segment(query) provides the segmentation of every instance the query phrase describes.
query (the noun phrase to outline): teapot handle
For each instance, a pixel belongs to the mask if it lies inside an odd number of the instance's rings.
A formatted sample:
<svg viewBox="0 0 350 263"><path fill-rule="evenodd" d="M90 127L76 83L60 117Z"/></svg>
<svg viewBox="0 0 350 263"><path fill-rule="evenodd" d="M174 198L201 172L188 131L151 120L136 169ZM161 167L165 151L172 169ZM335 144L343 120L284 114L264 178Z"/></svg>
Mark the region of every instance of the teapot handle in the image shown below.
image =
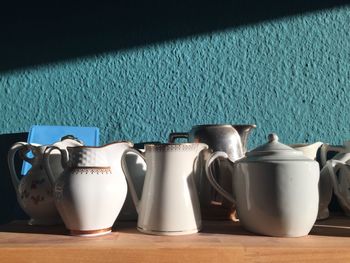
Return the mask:
<svg viewBox="0 0 350 263"><path fill-rule="evenodd" d="M139 213L139 208L140 200L138 196L132 179L129 172L126 161L126 155L131 152L139 156L145 161L145 158L144 153L143 153L138 150L133 148L128 148L130 149L126 149L123 154L121 160L121 166L127 181L131 196L135 206L137 213Z"/></svg>
<svg viewBox="0 0 350 263"><path fill-rule="evenodd" d="M321 153L320 155L321 159L321 163L322 167L326 165L327 159L327 155L328 151L331 151L342 152L346 149L342 146L335 146L327 144L323 144L321 148Z"/></svg>
<svg viewBox="0 0 350 263"><path fill-rule="evenodd" d="M329 171L330 176L332 181L333 187L334 192L338 199L340 199L342 204L346 206L346 207L350 212L350 205L346 199L342 196L341 191L339 186L340 184L338 180L337 173L340 168L344 165L348 165L345 162L337 160L330 160L328 161L327 161L326 165Z"/></svg>
<svg viewBox="0 0 350 263"><path fill-rule="evenodd" d="M188 140L189 136L189 134L187 133L180 133L174 132L176 133L170 133L169 137L168 142L173 143L174 143L177 138L184 138Z"/></svg>
<svg viewBox="0 0 350 263"><path fill-rule="evenodd" d="M55 146L50 146L45 150L44 155L44 164L45 170L49 179L49 181L52 187L54 186L56 179L56 177L52 171L50 163L50 155L53 150L57 150L60 152L61 156L62 167L64 168L67 167L69 159L69 154L67 150L68 149L60 149L59 147Z"/></svg>
<svg viewBox="0 0 350 263"><path fill-rule="evenodd" d="M212 186L224 197L235 205L237 203L236 202L233 196L221 187L214 177L212 171L212 169L210 169L212 164L216 159L221 157L227 159L228 159L228 157L227 153L221 151L217 151L217 152L212 153L206 162L205 167L206 174L209 181Z"/></svg>
<svg viewBox="0 0 350 263"><path fill-rule="evenodd" d="M32 163L32 162L34 158L27 158L26 153L30 151L29 146L29 144L25 142L18 142L14 144L13 144L10 149L8 153L8 158L7 158L9 170L10 170L11 180L17 194L18 192L18 186L20 182L20 180L16 172L14 161L15 156L16 152L20 150L20 157L24 160L30 163Z"/></svg>

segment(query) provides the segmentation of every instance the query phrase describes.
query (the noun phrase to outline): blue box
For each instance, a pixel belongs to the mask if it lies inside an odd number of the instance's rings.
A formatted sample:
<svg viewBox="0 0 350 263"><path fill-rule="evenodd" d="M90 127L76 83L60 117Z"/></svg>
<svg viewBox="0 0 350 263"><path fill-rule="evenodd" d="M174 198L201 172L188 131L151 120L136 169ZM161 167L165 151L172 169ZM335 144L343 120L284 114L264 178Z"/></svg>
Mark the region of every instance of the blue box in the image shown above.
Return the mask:
<svg viewBox="0 0 350 263"><path fill-rule="evenodd" d="M87 146L99 146L99 128L95 127L85 127L63 126L53 126L33 125L30 129L27 141L29 143L35 143L43 145L52 144L60 140L63 136L68 135L72 135L80 140ZM24 161L22 168L22 175L26 175L31 166L29 163ZM28 156L31 157L29 152Z"/></svg>

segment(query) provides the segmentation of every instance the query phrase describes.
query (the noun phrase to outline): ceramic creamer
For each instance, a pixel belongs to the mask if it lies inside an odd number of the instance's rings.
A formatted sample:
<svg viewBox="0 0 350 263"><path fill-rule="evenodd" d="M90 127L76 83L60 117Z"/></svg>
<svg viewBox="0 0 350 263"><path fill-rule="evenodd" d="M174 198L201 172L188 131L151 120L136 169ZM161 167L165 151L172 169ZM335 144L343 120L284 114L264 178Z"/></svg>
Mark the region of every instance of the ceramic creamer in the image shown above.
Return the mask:
<svg viewBox="0 0 350 263"><path fill-rule="evenodd" d="M62 222L54 203L53 192L53 187L44 168L44 152L50 145L29 144L25 142L18 142L13 145L9 151L8 156L8 163L10 170L12 182L16 191L18 202L23 210L29 215L30 219L28 223L31 225L50 225L62 223ZM29 170L26 175L19 179L15 169L14 160L17 151L19 154L20 158L30 163L32 167ZM53 145L59 149L64 149L69 146L75 146L82 145L82 143L73 137L68 136L62 138L62 140L53 144ZM56 174L58 174L63 171L60 158L59 151L57 150L52 152L52 157L50 163ZM26 155L31 152L33 156L31 158ZM52 180L53 181L57 180L55 176Z"/></svg>
<svg viewBox="0 0 350 263"><path fill-rule="evenodd" d="M112 227L121 210L125 200L127 192L127 185L124 174L121 168L121 158L125 150L129 149L134 145L130 142L116 142L100 147L68 147L67 150L61 150L64 170L55 183L54 190L55 204L66 226L70 231L71 235L86 236L94 236L106 234L112 231ZM51 171L50 163L46 162L46 169L51 178L56 176ZM46 151L46 156L50 155L51 148Z"/></svg>

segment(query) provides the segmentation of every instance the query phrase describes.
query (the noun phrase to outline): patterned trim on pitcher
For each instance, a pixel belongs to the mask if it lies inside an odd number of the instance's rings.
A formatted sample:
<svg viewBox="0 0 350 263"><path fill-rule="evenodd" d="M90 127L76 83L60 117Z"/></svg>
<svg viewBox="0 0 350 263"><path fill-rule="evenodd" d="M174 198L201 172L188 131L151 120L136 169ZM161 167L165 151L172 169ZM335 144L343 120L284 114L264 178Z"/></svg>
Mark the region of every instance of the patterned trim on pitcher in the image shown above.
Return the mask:
<svg viewBox="0 0 350 263"><path fill-rule="evenodd" d="M186 143L182 144L172 144L146 145L147 150L153 150L157 152L163 152L190 151L196 150L198 148L198 144L196 143Z"/></svg>
<svg viewBox="0 0 350 263"><path fill-rule="evenodd" d="M112 174L111 168L109 167L73 167L72 170L73 175L74 173L91 174Z"/></svg>

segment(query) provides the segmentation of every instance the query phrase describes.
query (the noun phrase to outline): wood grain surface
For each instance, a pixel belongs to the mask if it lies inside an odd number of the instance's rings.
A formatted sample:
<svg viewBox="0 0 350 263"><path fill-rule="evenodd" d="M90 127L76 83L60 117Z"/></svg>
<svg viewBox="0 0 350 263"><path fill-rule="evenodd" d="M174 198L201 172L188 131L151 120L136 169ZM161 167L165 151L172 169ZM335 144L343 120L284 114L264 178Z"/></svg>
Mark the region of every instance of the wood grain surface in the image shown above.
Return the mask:
<svg viewBox="0 0 350 263"><path fill-rule="evenodd" d="M26 222L18 221L5 225L0 226L0 263L13 262L33 262L38 263L43 262L47 263L92 262L150 262L154 263L169 262L199 262L203 263L210 262L350 262L350 218L339 216L334 216L327 220L317 221L309 236L298 238L276 238L256 235L246 231L237 223L226 221L204 221L201 233L185 236L170 237L146 235L138 232L136 228L136 222L119 222L111 234L99 237L86 238L69 236L67 231L63 226L47 227L27 226Z"/></svg>

